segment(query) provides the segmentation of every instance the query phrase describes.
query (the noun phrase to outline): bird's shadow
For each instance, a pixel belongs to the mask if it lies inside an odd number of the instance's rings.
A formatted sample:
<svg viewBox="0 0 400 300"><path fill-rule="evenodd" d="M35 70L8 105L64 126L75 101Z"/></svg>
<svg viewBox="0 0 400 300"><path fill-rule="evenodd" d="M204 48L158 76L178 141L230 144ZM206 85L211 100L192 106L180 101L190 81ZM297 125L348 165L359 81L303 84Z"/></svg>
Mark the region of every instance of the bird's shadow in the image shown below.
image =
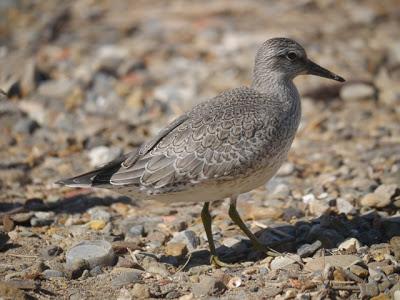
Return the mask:
<svg viewBox="0 0 400 300"><path fill-rule="evenodd" d="M72 214L85 212L91 208L97 206L109 206L115 203L123 203L133 205L137 205L131 198L124 196L101 196L95 196L91 194L78 194L73 196L62 198L55 202L49 203L37 198L28 199L24 204L16 203L17 204L0 203L0 216L9 215L22 212L47 211L52 211L57 214L62 213Z"/></svg>
<svg viewBox="0 0 400 300"><path fill-rule="evenodd" d="M279 253L296 253L300 247L306 244L311 244L319 240L321 243L321 248L327 250L336 248L340 243L349 238L356 238L362 246L370 246L376 244L389 242L392 237L396 236L400 236L400 217L382 217L376 212L372 212L362 215L357 215L347 216L343 214L330 213L308 221L300 221L294 224L288 224L272 226L258 231L255 234L264 245L273 245L272 249ZM218 247L217 252L222 261L229 263L255 262L266 257L265 253L255 250L249 239L244 239L230 247L222 246ZM185 268L185 271L197 266L209 264L210 254L208 250L201 250L192 253L190 259ZM163 257L166 261L171 260L171 257Z"/></svg>

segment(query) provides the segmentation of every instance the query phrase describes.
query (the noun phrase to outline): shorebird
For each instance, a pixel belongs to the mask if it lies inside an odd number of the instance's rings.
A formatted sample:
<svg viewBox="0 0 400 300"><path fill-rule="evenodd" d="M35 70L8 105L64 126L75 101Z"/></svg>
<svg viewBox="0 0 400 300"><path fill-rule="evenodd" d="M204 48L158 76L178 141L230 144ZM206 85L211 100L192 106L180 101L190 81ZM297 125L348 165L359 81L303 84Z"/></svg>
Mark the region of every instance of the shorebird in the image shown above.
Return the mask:
<svg viewBox="0 0 400 300"><path fill-rule="evenodd" d="M167 202L204 202L201 217L207 237L211 254L211 263L217 266L227 266L218 258L213 239L211 227L212 220L209 210L209 202L230 198L229 216L248 237L256 248L266 251L268 245L263 245L243 222L236 208L237 196L260 186L269 180L277 171L286 158L299 124L301 116L301 105L299 93L293 81L296 76L309 74L344 82L343 78L318 65L309 59L303 47L295 41L287 38L273 38L264 42L258 50L255 59L252 83L250 87L241 87L228 90L209 100L197 105L191 110L176 119L138 149L95 170L75 177L56 182L71 187L98 187L114 190L137 199L152 199Z"/></svg>

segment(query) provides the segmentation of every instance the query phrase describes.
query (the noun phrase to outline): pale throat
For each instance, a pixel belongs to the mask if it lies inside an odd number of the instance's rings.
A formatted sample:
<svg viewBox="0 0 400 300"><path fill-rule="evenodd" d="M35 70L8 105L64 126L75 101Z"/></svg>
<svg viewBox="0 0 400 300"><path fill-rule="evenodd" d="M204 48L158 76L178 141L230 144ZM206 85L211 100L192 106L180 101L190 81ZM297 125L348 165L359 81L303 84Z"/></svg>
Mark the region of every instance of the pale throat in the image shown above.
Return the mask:
<svg viewBox="0 0 400 300"><path fill-rule="evenodd" d="M253 79L251 87L259 92L267 95L271 100L280 102L289 109L295 105L299 105L300 97L297 88L293 82L293 78L289 77L284 74L276 72L256 72L259 70L255 70L253 75Z"/></svg>

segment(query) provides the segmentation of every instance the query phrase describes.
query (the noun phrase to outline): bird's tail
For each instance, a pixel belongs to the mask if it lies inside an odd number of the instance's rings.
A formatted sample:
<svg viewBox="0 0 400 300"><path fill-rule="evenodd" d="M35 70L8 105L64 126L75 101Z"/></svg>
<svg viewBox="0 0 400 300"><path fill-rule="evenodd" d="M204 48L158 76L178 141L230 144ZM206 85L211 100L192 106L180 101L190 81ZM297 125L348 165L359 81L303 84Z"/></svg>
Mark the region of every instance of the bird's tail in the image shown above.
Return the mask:
<svg viewBox="0 0 400 300"><path fill-rule="evenodd" d="M111 185L110 180L112 175L120 169L122 163L126 157L122 156L98 169L70 178L60 180L55 182L57 184L66 186L71 187L80 187L84 188L91 187L106 187Z"/></svg>
<svg viewBox="0 0 400 300"><path fill-rule="evenodd" d="M94 182L96 177L102 171L100 170L96 170L89 172L73 177L59 180L55 182L57 184L66 186L71 187L82 187L80 188L90 187L94 186Z"/></svg>

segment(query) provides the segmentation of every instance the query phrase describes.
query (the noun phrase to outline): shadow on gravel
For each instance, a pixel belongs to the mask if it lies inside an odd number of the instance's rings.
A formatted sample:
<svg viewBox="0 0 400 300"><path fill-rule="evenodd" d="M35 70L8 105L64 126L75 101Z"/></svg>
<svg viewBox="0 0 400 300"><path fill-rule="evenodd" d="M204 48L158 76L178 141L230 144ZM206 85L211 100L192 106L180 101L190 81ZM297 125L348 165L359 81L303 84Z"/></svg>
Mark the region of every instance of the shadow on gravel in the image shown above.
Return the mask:
<svg viewBox="0 0 400 300"><path fill-rule="evenodd" d="M372 212L361 216L359 215L347 216L343 214L337 214L333 213L308 221L300 221L292 225L288 224L275 226L263 229L254 234L266 245L273 245L272 249L280 253L290 252L291 253L296 253L300 247L306 244L311 244L318 240L322 243L320 248L329 249L337 248L340 243L349 238L353 237L360 241L361 245L369 246L376 244L389 242L393 236L400 236L400 216L383 218L377 212ZM237 263L249 261L257 261L267 256L263 253L252 249L251 243L248 239L244 239L230 247L220 246L217 250L218 254L224 262L233 263ZM202 250L193 253L190 261L186 267L187 270L193 267L209 263L209 251Z"/></svg>
<svg viewBox="0 0 400 300"><path fill-rule="evenodd" d="M121 196L113 197L109 196L105 197L99 197L87 195L81 195L68 198L62 199L56 203L56 206L52 210L57 213L82 213L95 206L109 206L115 203L122 203L134 205L135 203L129 197Z"/></svg>
<svg viewBox="0 0 400 300"><path fill-rule="evenodd" d="M0 204L0 217L6 215L11 215L16 213L36 211L53 211L56 213L67 213L71 214L76 213L82 213L95 206L109 206L114 203L122 203L135 205L135 202L128 197L123 196L113 197L110 196L104 197L93 196L89 194L80 194L78 195L61 199L58 201L49 203L45 202L41 199L36 199L36 198L27 200L24 204L15 204L11 205L7 203Z"/></svg>

